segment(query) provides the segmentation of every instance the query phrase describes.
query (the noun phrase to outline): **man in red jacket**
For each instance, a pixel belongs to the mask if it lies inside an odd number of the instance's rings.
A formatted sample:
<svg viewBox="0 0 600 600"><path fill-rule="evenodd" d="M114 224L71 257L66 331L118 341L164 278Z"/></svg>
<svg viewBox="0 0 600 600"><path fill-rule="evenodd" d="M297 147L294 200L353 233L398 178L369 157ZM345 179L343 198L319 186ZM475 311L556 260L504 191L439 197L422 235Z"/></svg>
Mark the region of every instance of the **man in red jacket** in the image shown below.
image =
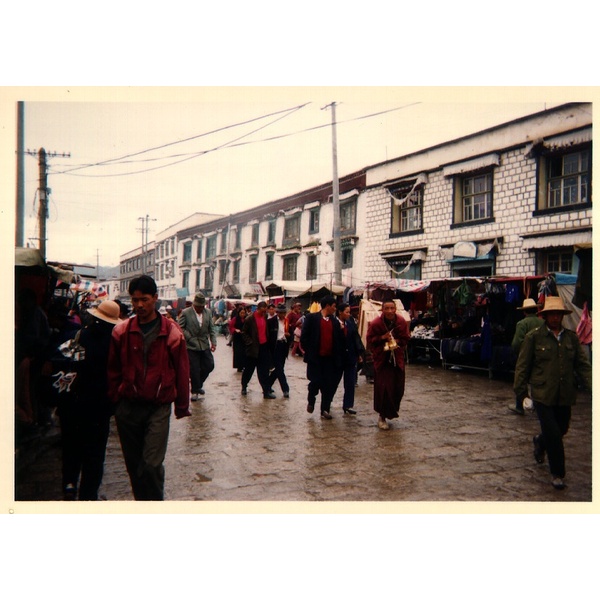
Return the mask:
<svg viewBox="0 0 600 600"><path fill-rule="evenodd" d="M167 448L172 403L175 403L175 415L177 419L189 416L190 386L190 371L185 339L177 324L156 312L156 303L158 298L156 284L151 277L143 275L132 280L128 288L136 317L119 323L113 330L108 362L109 396L116 405L115 418L122 449L135 500L163 500L165 473L163 464Z"/></svg>

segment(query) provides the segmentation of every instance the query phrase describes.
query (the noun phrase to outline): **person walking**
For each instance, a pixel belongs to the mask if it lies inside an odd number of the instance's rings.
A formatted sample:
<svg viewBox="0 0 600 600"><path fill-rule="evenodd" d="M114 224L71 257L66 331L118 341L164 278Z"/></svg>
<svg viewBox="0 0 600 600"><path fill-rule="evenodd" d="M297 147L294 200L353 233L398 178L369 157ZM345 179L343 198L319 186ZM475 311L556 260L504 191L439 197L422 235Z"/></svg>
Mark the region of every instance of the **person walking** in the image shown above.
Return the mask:
<svg viewBox="0 0 600 600"><path fill-rule="evenodd" d="M83 360L77 362L76 376L72 386L72 393L59 393L57 407L61 431L63 495L66 500L97 501L100 486L103 478L105 457L113 406L109 399L107 365L113 328L120 320L120 307L115 301L105 300L96 307L88 310L90 316L89 323L82 329L77 331L77 344L83 348ZM56 385L59 389L65 386Z"/></svg>
<svg viewBox="0 0 600 600"><path fill-rule="evenodd" d="M303 320L302 306L300 302L297 302L293 304L291 311L287 314L288 327L291 334L290 339L290 345L292 346L291 355L301 357L303 354L300 344L300 337Z"/></svg>
<svg viewBox="0 0 600 600"><path fill-rule="evenodd" d="M550 296L545 299L544 307L540 312L544 324L525 335L515 369L514 388L516 396L521 402L530 393L540 425L541 433L533 437L534 457L537 463L542 464L547 453L552 486L561 491L566 485L564 481L566 471L563 439L569 429L572 407L576 402L578 381L591 391L592 387L592 368L575 332L562 326L563 316L573 312L566 309L561 298Z"/></svg>
<svg viewBox="0 0 600 600"><path fill-rule="evenodd" d="M272 319L268 319L270 348L272 356L272 363L274 368L271 372L269 378L269 386L271 390L275 380L279 381L284 398L289 398L289 393L290 389L285 372L285 364L289 351L289 344L290 334L287 319L287 310L284 304L280 304L276 309L276 317Z"/></svg>
<svg viewBox="0 0 600 600"><path fill-rule="evenodd" d="M158 297L156 283L150 276L143 275L130 280L129 289L135 317L119 323L113 328L108 363L109 398L116 404L115 419L127 470L129 475L135 500L164 500L165 469L163 464L167 448L172 404L177 419L190 416L190 369L184 334L175 323L160 315L156 309Z"/></svg>
<svg viewBox="0 0 600 600"><path fill-rule="evenodd" d="M526 334L530 331L539 327L544 324L544 320L536 315L540 307L533 299L527 298L517 310L522 310L525 316L517 323L514 335L511 344L512 349L516 360L519 355L520 349ZM510 411L521 416L524 415L523 399L519 398L515 395L515 406L509 406Z"/></svg>
<svg viewBox="0 0 600 600"><path fill-rule="evenodd" d="M245 346L242 334L243 325L247 315L246 308L242 306L237 310L235 315L230 320L229 327L233 353L233 368L237 370L238 374L244 370L245 358Z"/></svg>
<svg viewBox="0 0 600 600"><path fill-rule="evenodd" d="M343 373L343 363L345 343L339 321L335 318L336 308L336 298L329 295L322 298L320 302L321 310L317 312L306 315L302 329L300 344L304 352L304 361L307 365L308 395L307 412L313 413L318 393L321 392L321 418L328 420L333 419L329 409Z"/></svg>
<svg viewBox="0 0 600 600"><path fill-rule="evenodd" d="M392 300L387 300L382 303L380 316L376 318L369 324L367 332L367 346L372 353L374 372L374 410L379 414L378 427L384 431L390 428L387 419L398 418L400 405L405 389L405 350L410 338L409 325L405 319L396 313L396 303Z"/></svg>
<svg viewBox="0 0 600 600"><path fill-rule="evenodd" d="M203 386L206 380L215 367L213 354L217 347L216 330L211 312L206 306L206 301L203 294L199 293L194 296L192 306L184 309L179 316L177 321L183 332L185 338L190 367L192 401L198 401L205 393Z"/></svg>
<svg viewBox="0 0 600 600"><path fill-rule="evenodd" d="M337 306L337 316L344 335L345 343L343 362L343 382L344 386L343 405L343 413L349 415L356 415L356 411L354 408L355 389L357 381L357 374L358 362L362 360L365 350L363 343L358 332L358 328L354 319L351 315L351 309L348 303L343 303Z"/></svg>
<svg viewBox="0 0 600 600"><path fill-rule="evenodd" d="M247 395L247 387L256 369L259 382L263 391L263 399L270 399L277 398L271 390L269 379L269 373L272 365L269 344L267 320L267 303L262 301L257 304L256 310L245 319L242 331L246 352L244 370L242 376L242 395Z"/></svg>

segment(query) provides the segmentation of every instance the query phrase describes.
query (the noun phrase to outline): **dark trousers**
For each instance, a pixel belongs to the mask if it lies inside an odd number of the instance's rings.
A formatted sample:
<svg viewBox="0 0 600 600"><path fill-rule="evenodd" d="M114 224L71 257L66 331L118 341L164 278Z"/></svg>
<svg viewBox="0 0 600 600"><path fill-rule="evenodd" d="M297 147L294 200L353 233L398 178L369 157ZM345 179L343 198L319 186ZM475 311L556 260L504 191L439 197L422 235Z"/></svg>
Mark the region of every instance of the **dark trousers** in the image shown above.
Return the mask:
<svg viewBox="0 0 600 600"><path fill-rule="evenodd" d="M195 350L188 350L188 354L190 366L191 390L192 393L197 393L203 388L203 384L215 367L214 358L210 349L197 351Z"/></svg>
<svg viewBox="0 0 600 600"><path fill-rule="evenodd" d="M343 408L351 408L354 406L355 388L357 380L357 367L356 363L345 366L343 374L344 393L343 398Z"/></svg>
<svg viewBox="0 0 600 600"><path fill-rule="evenodd" d="M269 378L269 387L271 388L276 380L278 380L281 387L282 392L289 393L289 387L284 370L289 348L287 340L283 341L278 341L275 346L275 349L273 353L273 363L274 369Z"/></svg>
<svg viewBox="0 0 600 600"><path fill-rule="evenodd" d="M136 500L164 500L164 493L165 470L163 464L167 448L171 410L171 404L154 404L149 402L121 400L117 406L115 417L122 449L134 496Z"/></svg>
<svg viewBox="0 0 600 600"><path fill-rule="evenodd" d="M314 405L319 391L321 394L321 412L329 412L332 401L342 376L342 369L337 367L332 357L319 357L319 362L307 364L307 377L309 381L308 388L308 403Z"/></svg>
<svg viewBox="0 0 600 600"><path fill-rule="evenodd" d="M59 409L59 413L61 432L62 458L62 478L63 490L69 484L79 488L79 500L98 500L98 493L103 477L106 448L109 434L110 413L95 414L81 411L77 406L67 406L63 404Z"/></svg>
<svg viewBox="0 0 600 600"><path fill-rule="evenodd" d="M259 347L258 357L252 357L247 355L242 376L242 388L246 388L256 369L258 378L258 379L264 394L268 394L270 391L269 372L271 365L271 359L268 344L261 344Z"/></svg>
<svg viewBox="0 0 600 600"><path fill-rule="evenodd" d="M541 434L539 438L540 447L545 450L547 454L550 471L553 476L563 478L565 475L565 458L563 440L564 435L568 432L571 415L571 406L548 406L538 402L534 402L534 407L540 423L541 429Z"/></svg>

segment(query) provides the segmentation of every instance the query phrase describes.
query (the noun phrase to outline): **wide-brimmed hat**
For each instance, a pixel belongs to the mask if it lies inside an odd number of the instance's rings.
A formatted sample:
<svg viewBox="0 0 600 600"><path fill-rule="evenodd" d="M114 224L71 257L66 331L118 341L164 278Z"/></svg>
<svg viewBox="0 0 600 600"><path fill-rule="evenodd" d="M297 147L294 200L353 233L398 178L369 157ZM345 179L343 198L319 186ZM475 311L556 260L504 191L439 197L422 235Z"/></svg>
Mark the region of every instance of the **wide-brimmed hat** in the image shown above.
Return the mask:
<svg viewBox="0 0 600 600"><path fill-rule="evenodd" d="M570 314L573 312L565 308L563 301L560 297L548 296L550 297L546 297L543 309L539 311L539 314L550 312L561 312L564 314Z"/></svg>
<svg viewBox="0 0 600 600"><path fill-rule="evenodd" d="M526 298L528 299L525 299L521 307L518 307L517 310L522 310L535 309L540 307L540 305L535 302L536 301L530 298Z"/></svg>
<svg viewBox="0 0 600 600"><path fill-rule="evenodd" d="M108 323L115 324L120 321L120 307L116 302L109 300L105 300L99 304L97 308L90 308L88 311L91 315Z"/></svg>
<svg viewBox="0 0 600 600"><path fill-rule="evenodd" d="M158 312L162 315L166 315L167 313L167 308L163 306L161 306Z"/></svg>
<svg viewBox="0 0 600 600"><path fill-rule="evenodd" d="M206 302L205 296L203 294L199 293L197 294L196 294L193 301L193 305L198 306L204 306Z"/></svg>

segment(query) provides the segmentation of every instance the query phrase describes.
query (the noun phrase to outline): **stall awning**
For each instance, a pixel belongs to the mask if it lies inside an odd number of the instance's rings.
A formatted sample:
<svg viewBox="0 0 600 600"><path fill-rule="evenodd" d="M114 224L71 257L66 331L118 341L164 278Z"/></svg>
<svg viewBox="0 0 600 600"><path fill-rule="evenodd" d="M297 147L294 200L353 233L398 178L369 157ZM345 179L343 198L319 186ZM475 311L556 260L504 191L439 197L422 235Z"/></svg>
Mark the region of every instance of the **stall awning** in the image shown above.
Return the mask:
<svg viewBox="0 0 600 600"><path fill-rule="evenodd" d="M575 232L564 233L557 235L544 235L525 238L523 240L522 248L525 250L558 247L573 246L592 242L592 231L581 231Z"/></svg>
<svg viewBox="0 0 600 600"><path fill-rule="evenodd" d="M440 249L440 255L443 260L450 262L484 260L491 260L499 253L499 243L497 239L490 242L458 242L452 247Z"/></svg>

